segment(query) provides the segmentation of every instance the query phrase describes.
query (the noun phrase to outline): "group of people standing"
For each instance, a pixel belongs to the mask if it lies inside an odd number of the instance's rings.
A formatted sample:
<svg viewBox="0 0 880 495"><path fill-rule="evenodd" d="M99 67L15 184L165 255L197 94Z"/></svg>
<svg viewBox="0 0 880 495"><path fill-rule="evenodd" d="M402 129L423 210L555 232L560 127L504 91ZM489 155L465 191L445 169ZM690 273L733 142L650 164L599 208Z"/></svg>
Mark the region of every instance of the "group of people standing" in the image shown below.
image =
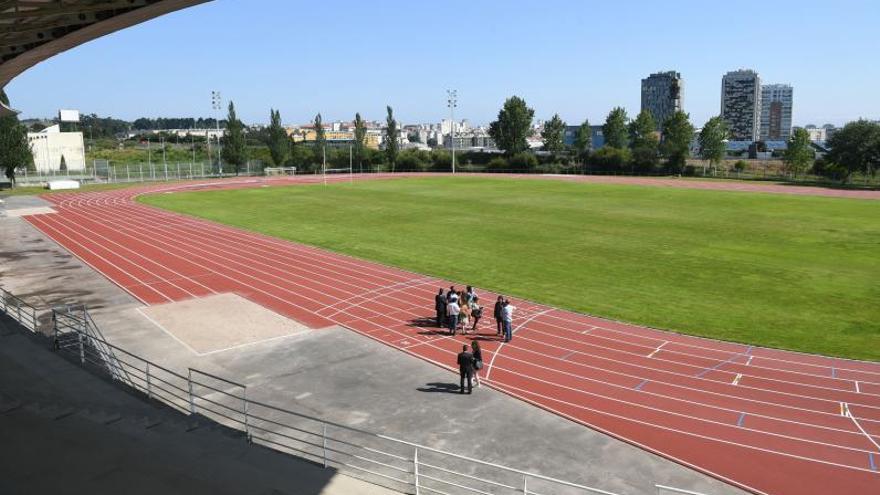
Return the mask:
<svg viewBox="0 0 880 495"><path fill-rule="evenodd" d="M467 286L466 291L457 291L454 285L447 291L441 288L435 298L436 324L439 328L448 327L450 335L454 336L460 328L463 334L468 334L468 325L472 324L470 332L476 333L477 328L483 312L483 307L479 305L479 298L472 286ZM504 336L504 342L509 342L512 338L512 325L513 313L516 308L503 296L499 295L495 304L493 314L496 324L496 336Z"/></svg>
<svg viewBox="0 0 880 495"><path fill-rule="evenodd" d="M479 305L479 299L472 286L467 286L466 291L456 291L455 286L451 286L447 293L441 288L435 297L436 325L441 328L447 326L451 335L455 335L458 329L461 329L463 334L468 334L468 326L472 324L470 331L475 333L484 308Z"/></svg>
<svg viewBox="0 0 880 495"><path fill-rule="evenodd" d="M447 292L441 288L435 298L436 324L439 328L447 327L450 335L454 336L460 328L463 334L468 334L468 326L472 324L470 331L476 333L479 322L482 316L483 307L479 305L479 298L471 285L467 287L465 291L459 291L452 285ZM460 393L464 393L466 384L470 394L474 385L479 386L479 372L483 367L482 353L478 340L473 340L470 345L463 345L462 352L458 354L457 358L460 374ZM498 296L494 306L493 316L496 323L496 336L503 336L503 342L510 342L512 338L512 325L513 313L516 308L504 296Z"/></svg>

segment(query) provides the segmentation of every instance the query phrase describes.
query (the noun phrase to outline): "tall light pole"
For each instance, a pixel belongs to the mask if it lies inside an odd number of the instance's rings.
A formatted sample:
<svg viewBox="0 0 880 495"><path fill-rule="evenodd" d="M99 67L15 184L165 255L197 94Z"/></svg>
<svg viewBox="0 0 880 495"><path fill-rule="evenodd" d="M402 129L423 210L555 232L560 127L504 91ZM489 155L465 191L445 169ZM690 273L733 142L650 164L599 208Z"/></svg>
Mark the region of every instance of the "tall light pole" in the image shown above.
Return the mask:
<svg viewBox="0 0 880 495"><path fill-rule="evenodd" d="M455 174L455 124L454 111L457 106L457 90L447 90L447 94L448 98L447 103L450 110L451 120L451 142L452 164L452 173Z"/></svg>
<svg viewBox="0 0 880 495"><path fill-rule="evenodd" d="M222 106L222 98L219 91L212 91L212 108L215 112L215 119L217 134L217 142L218 164L220 177L222 178L223 174L222 164L220 152L220 136L219 117Z"/></svg>

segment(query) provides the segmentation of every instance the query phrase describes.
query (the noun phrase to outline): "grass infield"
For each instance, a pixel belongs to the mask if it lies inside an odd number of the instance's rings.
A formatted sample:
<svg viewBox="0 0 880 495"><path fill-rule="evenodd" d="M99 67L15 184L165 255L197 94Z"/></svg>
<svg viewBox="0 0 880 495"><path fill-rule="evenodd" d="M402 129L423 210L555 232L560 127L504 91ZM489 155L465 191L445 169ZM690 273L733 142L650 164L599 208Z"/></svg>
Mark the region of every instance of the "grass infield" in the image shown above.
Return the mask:
<svg viewBox="0 0 880 495"><path fill-rule="evenodd" d="M164 194L141 197L141 202L271 235L474 285L568 309L701 336L844 357L880 360L880 201L579 183L561 181L447 177L234 190ZM425 301L427 315L433 302Z"/></svg>

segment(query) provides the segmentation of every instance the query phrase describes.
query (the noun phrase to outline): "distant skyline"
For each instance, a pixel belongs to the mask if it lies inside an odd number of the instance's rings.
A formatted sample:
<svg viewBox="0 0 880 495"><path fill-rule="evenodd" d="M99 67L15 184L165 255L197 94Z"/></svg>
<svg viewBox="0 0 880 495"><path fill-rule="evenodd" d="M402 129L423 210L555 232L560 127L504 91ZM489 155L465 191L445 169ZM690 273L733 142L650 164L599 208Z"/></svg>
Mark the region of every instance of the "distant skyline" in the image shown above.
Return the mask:
<svg viewBox="0 0 880 495"><path fill-rule="evenodd" d="M519 94L535 109L535 119L548 119L556 112L571 126L585 120L599 125L613 106L623 106L632 117L640 111L640 80L657 71L680 71L685 82L684 107L697 127L719 112L721 79L726 72L742 68L757 70L764 84L791 84L794 88L794 125L842 123L859 118L880 119L880 64L872 63L880 52L880 3L872 0L744 2L733 4L686 0L665 3L627 1L595 4L576 0L518 1L368 2L341 1L330 3L271 0L252 2L217 0L139 25L66 52L24 73L6 87L13 107L22 111L21 118L50 117L63 107L115 118L212 116L211 90L220 90L225 101L234 100L239 116L247 123L267 123L270 107L280 109L285 124L305 123L320 111L325 121L349 120L359 111L368 120L383 120L386 105L392 105L399 123L435 122L448 117L445 89L457 88L460 100L455 116L482 125L493 120L506 97Z"/></svg>

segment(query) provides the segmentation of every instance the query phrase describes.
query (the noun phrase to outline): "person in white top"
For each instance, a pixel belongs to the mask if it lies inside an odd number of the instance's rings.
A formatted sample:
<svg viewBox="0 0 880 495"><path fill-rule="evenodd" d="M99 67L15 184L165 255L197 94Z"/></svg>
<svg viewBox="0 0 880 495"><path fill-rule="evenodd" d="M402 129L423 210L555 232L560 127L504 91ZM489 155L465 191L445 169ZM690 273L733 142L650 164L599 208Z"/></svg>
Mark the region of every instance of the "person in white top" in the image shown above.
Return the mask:
<svg viewBox="0 0 880 495"><path fill-rule="evenodd" d="M456 298L447 303L446 308L447 321L448 325L451 335L455 335L458 324L458 320L460 311L460 307Z"/></svg>
<svg viewBox="0 0 880 495"><path fill-rule="evenodd" d="M505 300L502 307L502 317L505 337L503 342L510 342L512 339L512 324L513 314L516 309L516 307L511 304L509 300Z"/></svg>

